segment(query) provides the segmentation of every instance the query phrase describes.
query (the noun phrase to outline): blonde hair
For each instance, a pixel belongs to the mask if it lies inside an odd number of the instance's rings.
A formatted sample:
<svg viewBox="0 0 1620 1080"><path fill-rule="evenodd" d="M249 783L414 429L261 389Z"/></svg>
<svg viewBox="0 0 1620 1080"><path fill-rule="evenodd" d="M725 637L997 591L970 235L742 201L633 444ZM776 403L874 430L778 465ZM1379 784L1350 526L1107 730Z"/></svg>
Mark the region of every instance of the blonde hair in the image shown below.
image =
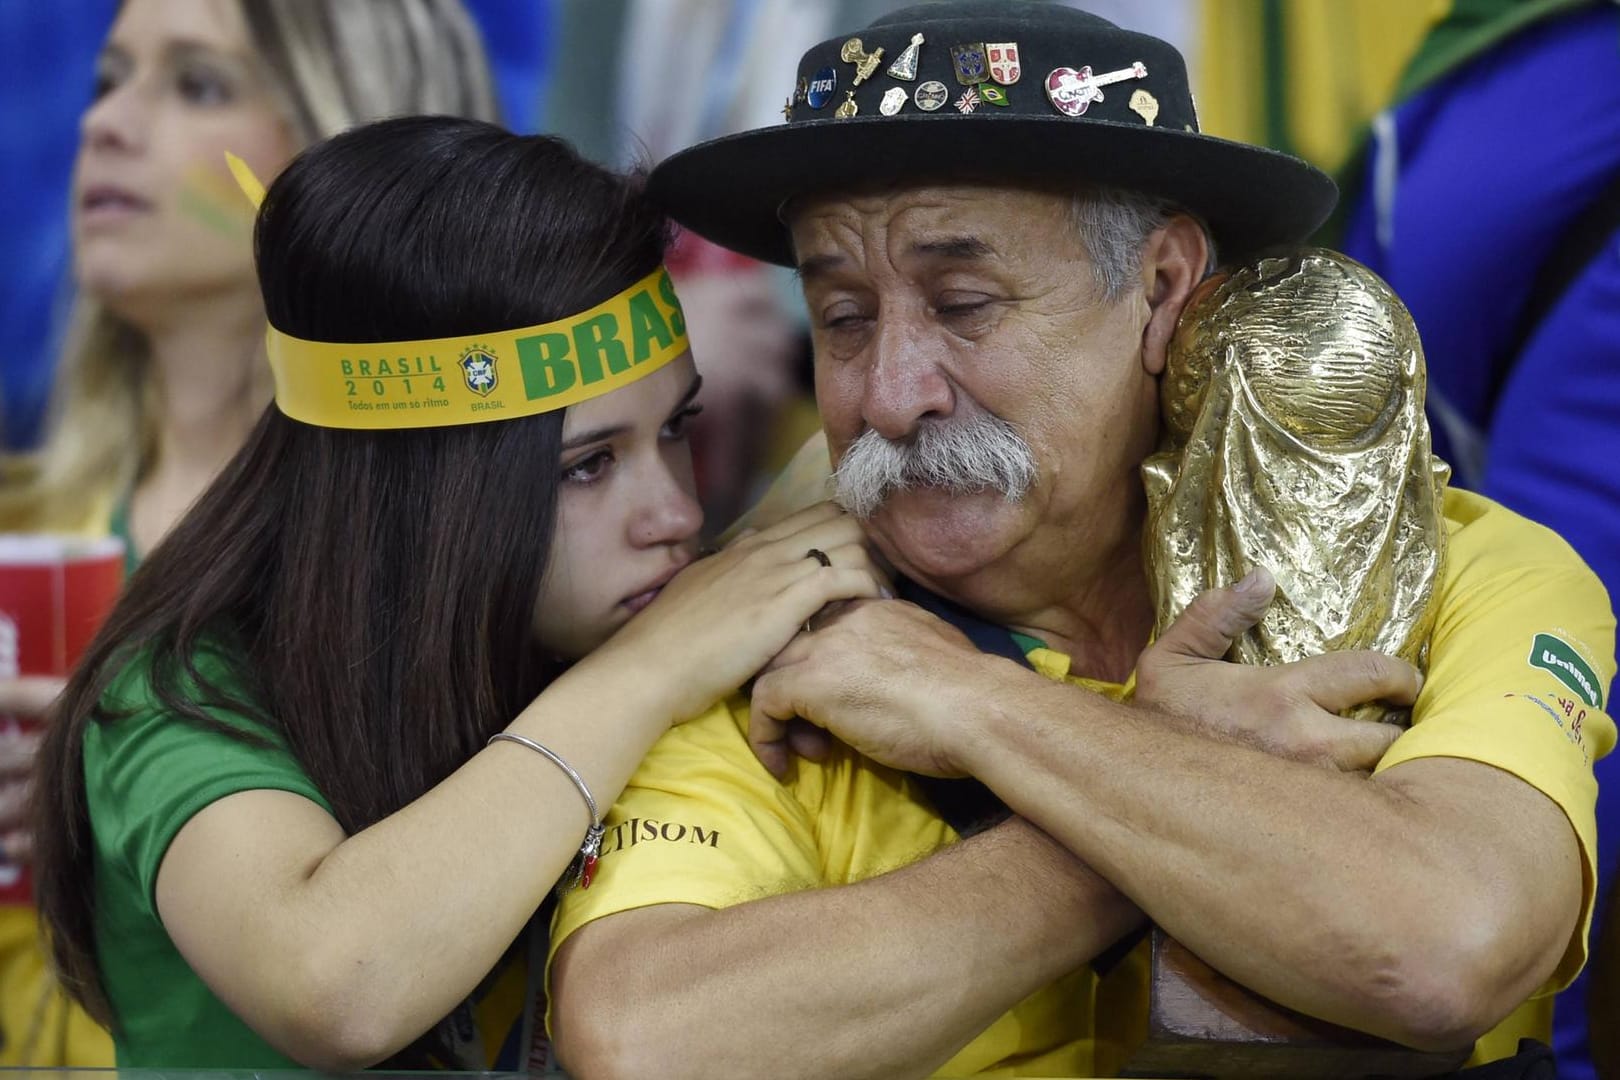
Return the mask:
<svg viewBox="0 0 1620 1080"><path fill-rule="evenodd" d="M263 62L294 134L304 146L364 121L429 112L496 121L498 114L482 43L475 25L459 0L239 0L255 55ZM44 445L37 453L4 463L0 471L0 530L86 531L104 526L108 511L141 478L156 453L160 417L145 335L82 292L76 298L69 316Z"/></svg>

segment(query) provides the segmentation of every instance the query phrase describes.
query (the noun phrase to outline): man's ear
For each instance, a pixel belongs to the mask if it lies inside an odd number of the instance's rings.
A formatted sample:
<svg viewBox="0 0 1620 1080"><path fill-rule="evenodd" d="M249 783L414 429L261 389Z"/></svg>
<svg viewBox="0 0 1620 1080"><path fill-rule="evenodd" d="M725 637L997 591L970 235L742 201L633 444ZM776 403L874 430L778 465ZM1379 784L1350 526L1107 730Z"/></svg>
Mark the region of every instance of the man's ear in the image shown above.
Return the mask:
<svg viewBox="0 0 1620 1080"><path fill-rule="evenodd" d="M1144 246L1141 267L1143 292L1151 313L1143 329L1142 352L1143 365L1149 375L1161 375L1165 367L1167 348L1181 313L1205 273L1209 255L1209 245L1205 232L1196 220L1186 214L1178 214L1152 234Z"/></svg>

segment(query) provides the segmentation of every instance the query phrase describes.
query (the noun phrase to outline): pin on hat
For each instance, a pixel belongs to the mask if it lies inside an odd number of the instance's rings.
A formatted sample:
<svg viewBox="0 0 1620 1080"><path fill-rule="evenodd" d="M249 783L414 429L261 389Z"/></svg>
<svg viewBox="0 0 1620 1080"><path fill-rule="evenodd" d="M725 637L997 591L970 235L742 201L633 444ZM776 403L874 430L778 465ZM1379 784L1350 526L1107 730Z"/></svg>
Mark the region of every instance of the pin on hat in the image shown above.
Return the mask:
<svg viewBox="0 0 1620 1080"><path fill-rule="evenodd" d="M858 115L859 110L855 98L855 91L846 91L847 99L834 111L838 119L849 119Z"/></svg>
<svg viewBox="0 0 1620 1080"><path fill-rule="evenodd" d="M810 77L806 97L806 101L812 109L821 109L833 98L837 87L837 71L830 64L819 69Z"/></svg>
<svg viewBox="0 0 1620 1080"><path fill-rule="evenodd" d="M1148 70L1141 61L1136 61L1129 67L1095 76L1089 65L1079 68L1059 67L1050 72L1045 85L1048 98L1054 107L1067 116L1076 117L1083 115L1092 103L1106 99L1101 87L1127 80L1145 78Z"/></svg>
<svg viewBox="0 0 1620 1080"><path fill-rule="evenodd" d="M956 78L959 84L966 86L979 84L988 81L990 77L986 60L985 44L981 42L955 45L950 47Z"/></svg>
<svg viewBox="0 0 1620 1080"><path fill-rule="evenodd" d="M990 77L996 82L1004 86L1009 86L1017 82L1021 75L1018 44L1014 42L986 43L985 48Z"/></svg>
<svg viewBox="0 0 1620 1080"><path fill-rule="evenodd" d="M920 55L920 48L924 42L924 35L920 33L912 34L909 44L885 71L889 76L898 80L911 81L916 80Z"/></svg>
<svg viewBox="0 0 1620 1080"><path fill-rule="evenodd" d="M926 112L933 112L940 108L947 102L949 97L948 90L942 82L935 80L929 80L919 85L913 96L914 102L919 110Z"/></svg>
<svg viewBox="0 0 1620 1080"><path fill-rule="evenodd" d="M840 55L843 60L855 65L856 73L851 85L858 86L874 74L884 52L882 46L869 53L865 52L863 42L858 38L852 38L844 43Z"/></svg>
<svg viewBox="0 0 1620 1080"><path fill-rule="evenodd" d="M1157 100L1151 93L1144 89L1136 89L1130 99L1129 106L1132 111L1143 117L1147 125L1152 126L1159 112L1159 105Z"/></svg>
<svg viewBox="0 0 1620 1080"><path fill-rule="evenodd" d="M888 88L880 102L879 111L883 116L893 116L900 112L908 97L906 89L896 86Z"/></svg>

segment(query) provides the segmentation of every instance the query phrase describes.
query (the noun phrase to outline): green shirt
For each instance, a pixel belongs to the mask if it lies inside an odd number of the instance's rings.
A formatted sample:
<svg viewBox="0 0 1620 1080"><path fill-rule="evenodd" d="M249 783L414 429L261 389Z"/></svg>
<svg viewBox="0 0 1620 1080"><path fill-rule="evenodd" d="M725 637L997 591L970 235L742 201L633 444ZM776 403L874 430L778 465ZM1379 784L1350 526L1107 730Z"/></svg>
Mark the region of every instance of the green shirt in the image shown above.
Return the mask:
<svg viewBox="0 0 1620 1080"><path fill-rule="evenodd" d="M217 720L274 740L275 748L257 747L192 725L165 711L152 692L146 662L132 662L109 687L103 704L131 714L124 718L88 725L84 737L83 758L94 851L96 945L105 988L119 1025L114 1040L119 1067L216 1068L299 1068L253 1032L203 983L176 949L158 915L154 892L158 871L170 841L192 816L217 799L249 789L277 789L303 795L330 813L330 806L275 733L253 720L221 710L208 710ZM234 691L237 685L224 658L207 652L196 659L199 671L223 690Z"/></svg>

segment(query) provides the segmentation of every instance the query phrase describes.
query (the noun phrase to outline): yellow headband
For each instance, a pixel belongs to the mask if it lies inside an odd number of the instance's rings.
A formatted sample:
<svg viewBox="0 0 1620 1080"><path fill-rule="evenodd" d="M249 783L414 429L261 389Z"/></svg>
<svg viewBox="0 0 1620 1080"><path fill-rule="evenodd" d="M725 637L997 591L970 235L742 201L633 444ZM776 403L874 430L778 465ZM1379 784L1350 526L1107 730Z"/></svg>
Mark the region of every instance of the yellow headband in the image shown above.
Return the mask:
<svg viewBox="0 0 1620 1080"><path fill-rule="evenodd" d="M432 340L343 344L301 340L269 327L266 347L275 381L277 406L290 418L317 426L371 430L445 426L518 418L558 409L610 392L654 372L688 350L684 315L667 271L662 267L592 309L563 319L521 329ZM263 189L244 162L228 154L231 170L255 207L263 200Z"/></svg>

